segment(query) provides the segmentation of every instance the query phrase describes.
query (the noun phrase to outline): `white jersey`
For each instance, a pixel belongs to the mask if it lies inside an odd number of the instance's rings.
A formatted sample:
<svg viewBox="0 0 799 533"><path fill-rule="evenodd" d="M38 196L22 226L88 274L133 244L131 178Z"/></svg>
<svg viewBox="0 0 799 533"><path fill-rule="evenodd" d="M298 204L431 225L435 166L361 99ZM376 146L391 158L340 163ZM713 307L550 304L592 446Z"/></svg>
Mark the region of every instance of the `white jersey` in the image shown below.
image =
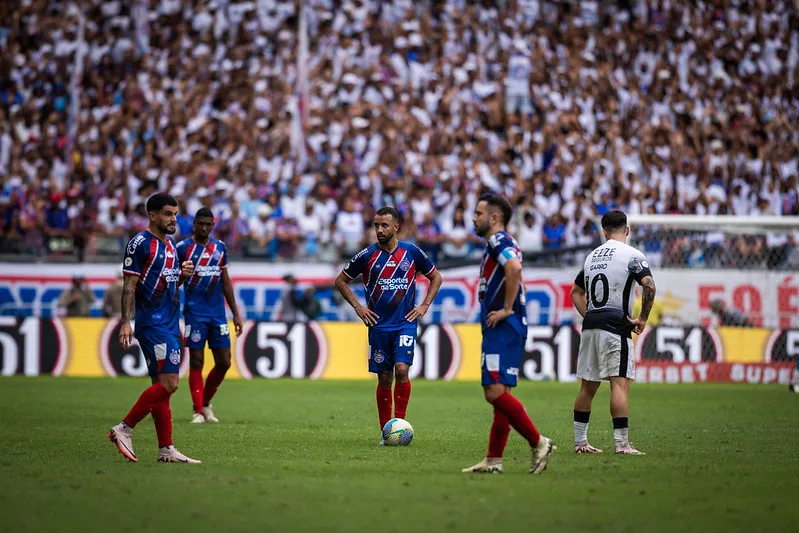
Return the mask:
<svg viewBox="0 0 799 533"><path fill-rule="evenodd" d="M509 59L508 64L508 70L506 78L507 91L514 94L529 94L529 78L532 68L531 62L527 56L515 52Z"/></svg>
<svg viewBox="0 0 799 533"><path fill-rule="evenodd" d="M631 336L632 326L627 319L631 314L634 299L633 282L640 282L651 273L644 254L635 248L617 240L609 240L589 254L574 283L585 290L587 295L587 312L583 322L583 330L600 329L627 337Z"/></svg>

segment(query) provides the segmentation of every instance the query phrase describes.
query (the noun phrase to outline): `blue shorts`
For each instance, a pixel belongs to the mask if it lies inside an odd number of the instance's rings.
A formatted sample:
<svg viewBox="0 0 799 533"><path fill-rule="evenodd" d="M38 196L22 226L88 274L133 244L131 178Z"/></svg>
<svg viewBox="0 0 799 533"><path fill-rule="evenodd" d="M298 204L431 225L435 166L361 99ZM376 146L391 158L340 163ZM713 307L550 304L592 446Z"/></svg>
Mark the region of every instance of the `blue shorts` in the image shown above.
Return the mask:
<svg viewBox="0 0 799 533"><path fill-rule="evenodd" d="M199 317L188 314L184 316L186 345L190 349L204 349L207 342L209 348L231 348L229 326L226 317Z"/></svg>
<svg viewBox="0 0 799 533"><path fill-rule="evenodd" d="M139 331L135 331L135 337L145 358L150 377L154 377L160 374L178 374L180 370L181 354L182 349L180 335L169 333L149 328Z"/></svg>
<svg viewBox="0 0 799 533"><path fill-rule="evenodd" d="M415 324L413 327L391 332L369 330L368 336L369 344L369 372L376 373L393 369L396 363L413 364L417 332Z"/></svg>
<svg viewBox="0 0 799 533"><path fill-rule="evenodd" d="M515 332L501 331L487 329L483 332L481 363L482 376L481 381L482 385L502 384L513 387L517 386L517 378L526 339Z"/></svg>

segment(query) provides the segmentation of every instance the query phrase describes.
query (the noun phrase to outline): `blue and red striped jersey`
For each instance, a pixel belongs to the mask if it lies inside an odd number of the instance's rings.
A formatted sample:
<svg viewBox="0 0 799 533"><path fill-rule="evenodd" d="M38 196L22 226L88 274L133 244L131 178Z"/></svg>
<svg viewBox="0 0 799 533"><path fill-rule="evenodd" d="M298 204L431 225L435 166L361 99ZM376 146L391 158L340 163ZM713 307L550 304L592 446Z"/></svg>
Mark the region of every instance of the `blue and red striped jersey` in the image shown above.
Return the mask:
<svg viewBox="0 0 799 533"><path fill-rule="evenodd" d="M415 307L416 289L415 279L418 272L428 276L436 267L425 253L414 244L399 241L397 248L390 253L382 249L375 243L356 254L344 268L343 273L353 280L362 274L368 307L379 316L378 323L371 328L376 331L394 331L398 329L407 328L410 324L405 317Z"/></svg>
<svg viewBox="0 0 799 533"><path fill-rule="evenodd" d="M481 324L485 330L487 316L490 311L503 309L505 300L505 273L504 266L509 259L517 259L522 262L522 252L516 241L507 232L498 232L489 238L483 257L480 269L479 297L481 308ZM505 323L510 326L521 335L527 337L526 297L523 283L521 280L513 306L514 314L509 317L499 324L498 329Z"/></svg>
<svg viewBox="0 0 799 533"><path fill-rule="evenodd" d="M152 329L180 335L179 319L180 301L178 287L180 272L180 264L178 260L175 243L170 236L166 236L165 241L161 241L147 229L132 238L127 245L123 268L123 274L138 276L135 294L135 330Z"/></svg>
<svg viewBox="0 0 799 533"><path fill-rule="evenodd" d="M181 263L186 260L191 260L194 264L194 272L191 278L185 282L184 288L185 294L184 313L202 317L217 317L222 318L226 316L224 296L222 290L221 276L222 272L227 266L227 254L224 242L211 237L208 244L204 246L196 242L190 237L177 244L178 257Z"/></svg>

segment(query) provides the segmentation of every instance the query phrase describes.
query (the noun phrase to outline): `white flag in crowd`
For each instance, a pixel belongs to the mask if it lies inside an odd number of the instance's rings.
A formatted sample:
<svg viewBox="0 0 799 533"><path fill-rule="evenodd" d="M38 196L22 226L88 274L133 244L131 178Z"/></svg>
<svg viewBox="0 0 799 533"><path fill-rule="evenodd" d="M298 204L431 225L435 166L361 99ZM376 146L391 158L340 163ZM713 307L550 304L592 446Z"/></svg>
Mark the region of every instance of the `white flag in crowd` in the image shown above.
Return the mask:
<svg viewBox="0 0 799 533"><path fill-rule="evenodd" d="M300 9L300 15L298 33L297 74L292 105L292 119L291 138L292 152L296 157L301 171L305 169L308 158L305 131L309 103L308 98L308 85L309 51L307 14L304 2Z"/></svg>
<svg viewBox="0 0 799 533"><path fill-rule="evenodd" d="M65 156L67 161L68 168L72 168L72 153L78 129L78 125L80 118L80 109L81 87L83 76L83 66L87 48L85 40L85 17L82 10L77 10L77 14L79 22L78 29L78 43L75 55L75 61L72 76L70 83L70 108L68 122L68 130Z"/></svg>

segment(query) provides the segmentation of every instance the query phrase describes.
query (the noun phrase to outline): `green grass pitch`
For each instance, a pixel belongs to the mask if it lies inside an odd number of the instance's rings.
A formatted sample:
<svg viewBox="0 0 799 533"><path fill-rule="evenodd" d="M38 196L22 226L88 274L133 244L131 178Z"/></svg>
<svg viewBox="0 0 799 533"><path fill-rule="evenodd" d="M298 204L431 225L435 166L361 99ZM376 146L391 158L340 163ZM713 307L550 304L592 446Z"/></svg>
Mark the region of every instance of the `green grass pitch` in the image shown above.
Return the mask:
<svg viewBox="0 0 799 533"><path fill-rule="evenodd" d="M149 417L133 433L139 464L128 463L105 438L107 428L120 420L146 384L146 380L120 379L15 378L0 379L0 531L222 532L227 531L325 532L596 531L747 531L796 531L799 525L799 397L777 386L714 385L633 385L631 392L631 442L650 454L646 457L614 457L606 385L595 401L590 430L591 442L607 452L599 457L572 455L572 403L577 384L523 383L516 391L539 428L560 446L546 472L539 476L528 475L529 449L520 437L512 433L506 453L504 475L465 475L459 471L484 457L491 414L478 384L415 381L408 418L415 428L415 441L407 448L379 448L373 382L229 381L221 387L214 405L221 424L190 425L190 399L185 381L172 400L175 443L180 450L203 461L202 465L158 464L154 430Z"/></svg>

